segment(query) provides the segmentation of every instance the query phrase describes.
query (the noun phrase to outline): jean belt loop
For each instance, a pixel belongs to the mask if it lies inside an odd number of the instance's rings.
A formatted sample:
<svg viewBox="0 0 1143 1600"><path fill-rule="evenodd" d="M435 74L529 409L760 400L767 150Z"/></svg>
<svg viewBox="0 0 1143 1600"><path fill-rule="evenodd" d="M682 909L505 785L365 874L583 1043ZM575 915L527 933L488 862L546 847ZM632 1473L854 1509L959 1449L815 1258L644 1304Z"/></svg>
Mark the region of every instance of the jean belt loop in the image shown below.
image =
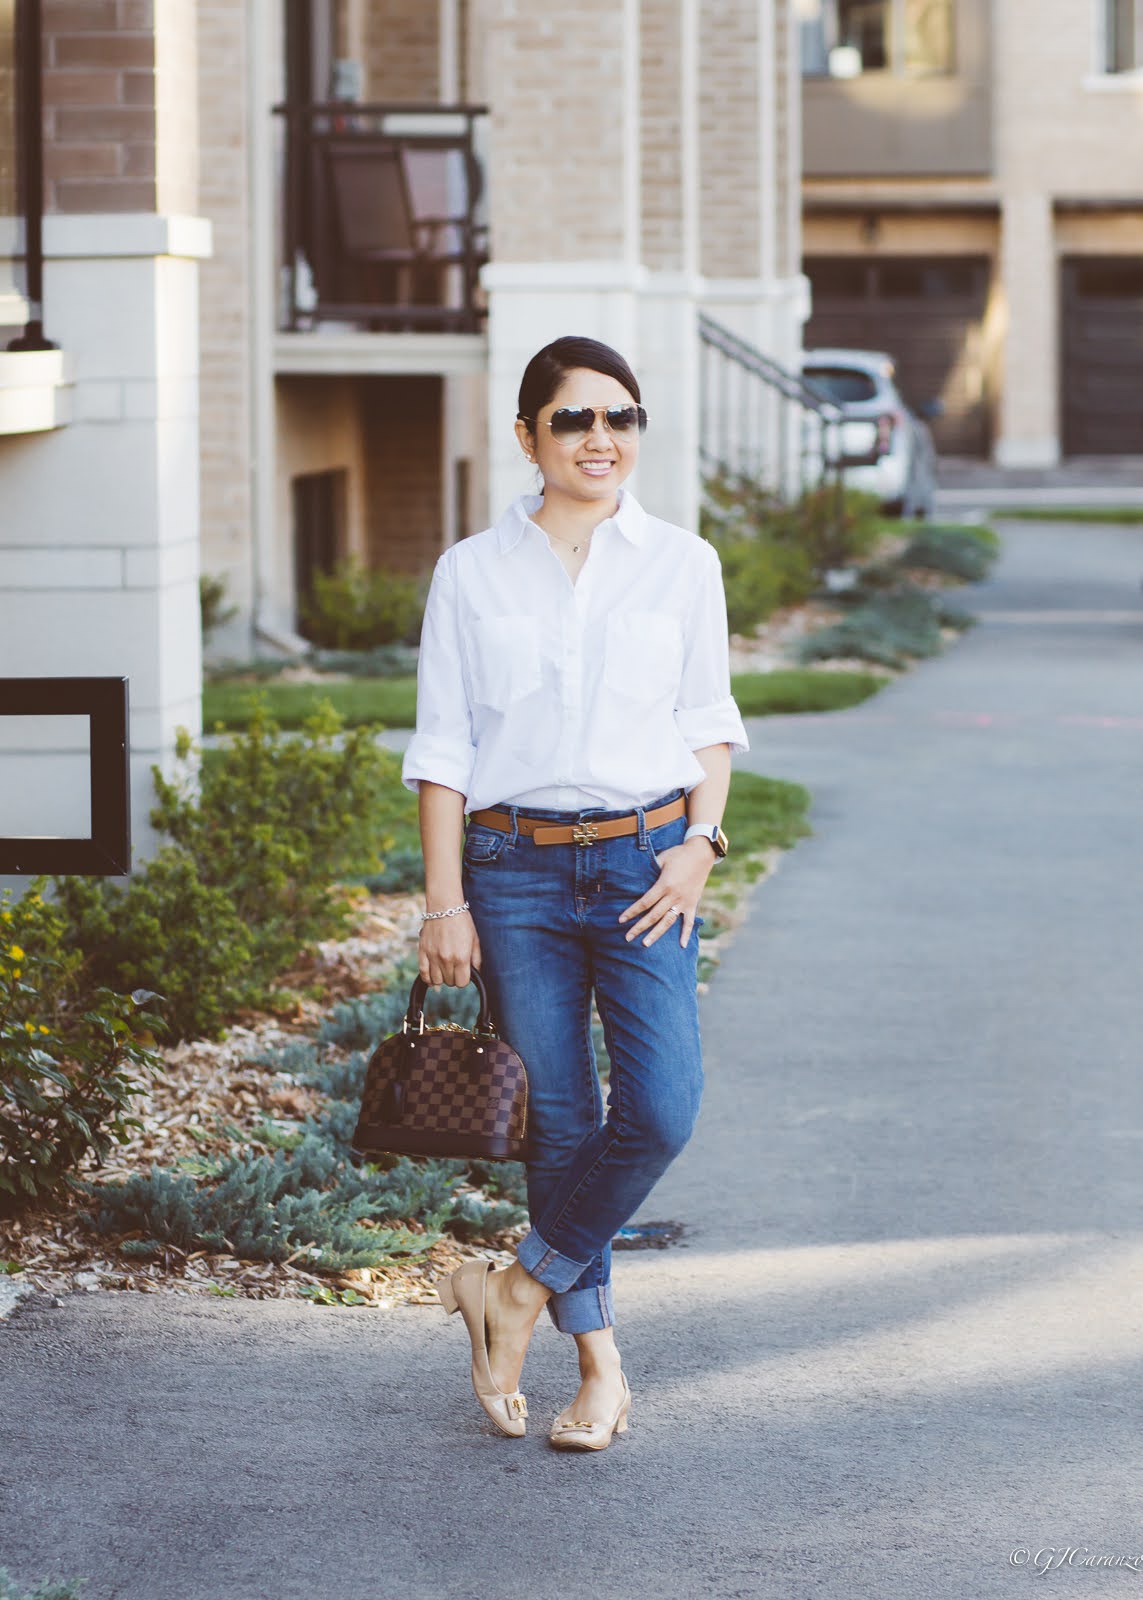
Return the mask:
<svg viewBox="0 0 1143 1600"><path fill-rule="evenodd" d="M648 835L645 816L645 808L641 805L636 808L638 822L637 839L638 848L642 851L648 850Z"/></svg>
<svg viewBox="0 0 1143 1600"><path fill-rule="evenodd" d="M519 808L515 805L511 805L510 810L511 830L507 841L506 848L515 848L519 835L517 818Z"/></svg>

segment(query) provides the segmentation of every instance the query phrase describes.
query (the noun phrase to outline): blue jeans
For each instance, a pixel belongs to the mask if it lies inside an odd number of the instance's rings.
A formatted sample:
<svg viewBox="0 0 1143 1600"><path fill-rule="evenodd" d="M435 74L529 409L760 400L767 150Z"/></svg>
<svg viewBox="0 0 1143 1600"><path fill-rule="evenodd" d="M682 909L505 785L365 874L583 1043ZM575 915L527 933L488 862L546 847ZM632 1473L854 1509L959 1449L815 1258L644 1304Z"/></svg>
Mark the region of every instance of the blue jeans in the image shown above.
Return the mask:
<svg viewBox="0 0 1143 1600"><path fill-rule="evenodd" d="M682 792L678 791L637 810L638 832L588 844L538 845L515 828L517 809L556 822L632 814L600 808L575 812L496 806L513 818L508 833L470 822L463 850L463 884L481 943L480 969L501 1034L520 1054L528 1071L530 1154L526 1172L530 1227L516 1255L530 1275L554 1291L546 1304L556 1328L571 1335L613 1325L610 1240L646 1199L656 1182L689 1140L699 1111L703 1081L696 989L699 917L686 947L680 946L680 918L651 945L625 937L636 917L619 924L618 914L655 884L660 869L656 853L682 842L688 824L685 815L648 830L643 814ZM611 1063L606 1120L591 1035L590 1014L593 989Z"/></svg>

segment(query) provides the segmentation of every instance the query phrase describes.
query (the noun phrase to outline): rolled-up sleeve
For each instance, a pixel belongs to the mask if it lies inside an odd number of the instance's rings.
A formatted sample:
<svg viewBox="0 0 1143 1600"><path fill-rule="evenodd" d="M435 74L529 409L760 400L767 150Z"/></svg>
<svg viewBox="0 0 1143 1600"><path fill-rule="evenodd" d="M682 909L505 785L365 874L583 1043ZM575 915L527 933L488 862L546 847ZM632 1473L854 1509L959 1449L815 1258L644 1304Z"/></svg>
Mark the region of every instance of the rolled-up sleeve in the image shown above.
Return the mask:
<svg viewBox="0 0 1143 1600"><path fill-rule="evenodd" d="M675 714L676 725L689 748L693 750L725 742L733 753L747 751L750 745L741 716L731 692L727 611L719 555L708 543L686 628L683 669Z"/></svg>
<svg viewBox="0 0 1143 1600"><path fill-rule="evenodd" d="M476 755L460 645L455 578L446 552L437 562L426 603L418 662L416 728L402 760L402 781L405 787L416 792L422 779L457 790L467 797Z"/></svg>

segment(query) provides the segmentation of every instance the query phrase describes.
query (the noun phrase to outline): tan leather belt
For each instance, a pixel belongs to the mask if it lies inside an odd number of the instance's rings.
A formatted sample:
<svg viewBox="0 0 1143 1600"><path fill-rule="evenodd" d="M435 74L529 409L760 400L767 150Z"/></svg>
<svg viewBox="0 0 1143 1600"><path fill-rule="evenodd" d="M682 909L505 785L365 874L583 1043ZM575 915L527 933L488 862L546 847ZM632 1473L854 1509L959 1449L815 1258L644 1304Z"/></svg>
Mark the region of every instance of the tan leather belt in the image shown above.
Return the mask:
<svg viewBox="0 0 1143 1600"><path fill-rule="evenodd" d="M538 845L569 843L589 845L597 840L638 833L638 818L635 814L604 820L587 819L573 824L556 824L544 819L517 814L517 830ZM644 813L645 827L652 828L687 814L685 797L681 796L674 801ZM469 821L505 832L511 831L511 815L495 810L488 809L471 812Z"/></svg>

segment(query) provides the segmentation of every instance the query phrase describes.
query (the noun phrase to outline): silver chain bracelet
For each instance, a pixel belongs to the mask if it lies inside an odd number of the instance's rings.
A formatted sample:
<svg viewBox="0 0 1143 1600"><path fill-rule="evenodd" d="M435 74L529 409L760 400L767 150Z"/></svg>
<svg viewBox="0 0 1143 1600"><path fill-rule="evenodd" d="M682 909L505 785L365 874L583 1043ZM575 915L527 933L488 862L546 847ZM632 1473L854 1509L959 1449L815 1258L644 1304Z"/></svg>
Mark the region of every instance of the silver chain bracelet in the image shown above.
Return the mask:
<svg viewBox="0 0 1143 1600"><path fill-rule="evenodd" d="M441 911L431 912L427 911L422 914L422 921L438 919L444 917L451 917L469 910L469 903L466 899L462 905Z"/></svg>

